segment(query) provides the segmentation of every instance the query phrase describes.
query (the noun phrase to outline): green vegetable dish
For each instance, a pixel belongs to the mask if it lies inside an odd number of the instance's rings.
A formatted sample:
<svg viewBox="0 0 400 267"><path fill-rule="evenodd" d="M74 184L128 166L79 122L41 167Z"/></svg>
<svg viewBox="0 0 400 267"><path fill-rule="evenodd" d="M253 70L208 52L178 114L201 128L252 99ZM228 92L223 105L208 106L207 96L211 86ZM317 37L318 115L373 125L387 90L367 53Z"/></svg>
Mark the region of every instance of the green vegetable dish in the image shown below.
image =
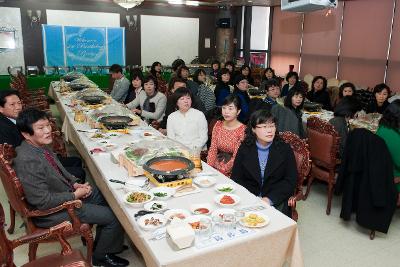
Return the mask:
<svg viewBox="0 0 400 267"><path fill-rule="evenodd" d="M155 191L154 196L159 197L165 197L169 194L161 192L156 192Z"/></svg>
<svg viewBox="0 0 400 267"><path fill-rule="evenodd" d="M229 187L225 187L218 189L218 191L223 192L232 192L233 190L233 188Z"/></svg>

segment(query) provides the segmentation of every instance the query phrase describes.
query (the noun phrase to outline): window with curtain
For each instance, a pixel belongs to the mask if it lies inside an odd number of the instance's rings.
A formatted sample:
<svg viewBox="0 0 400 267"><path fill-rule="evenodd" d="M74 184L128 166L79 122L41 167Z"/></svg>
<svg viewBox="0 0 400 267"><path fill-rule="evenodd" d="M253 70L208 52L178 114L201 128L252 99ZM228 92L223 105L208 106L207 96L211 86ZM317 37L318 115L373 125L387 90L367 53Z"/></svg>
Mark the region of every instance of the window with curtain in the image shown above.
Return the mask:
<svg viewBox="0 0 400 267"><path fill-rule="evenodd" d="M297 13L287 12L281 11L280 7L274 8L273 19L272 41L271 44L271 62L270 66L275 69L276 75L285 76L289 70L289 65L294 65L294 71L299 71L301 37L302 29L302 15Z"/></svg>
<svg viewBox="0 0 400 267"><path fill-rule="evenodd" d="M251 65L259 66L263 68L267 65L267 57L269 46L268 48L269 31L270 11L270 7L253 6L252 9L251 34L250 43L250 48L251 52L250 57Z"/></svg>
<svg viewBox="0 0 400 267"><path fill-rule="evenodd" d="M301 71L300 76L303 77L307 74L311 74L314 76L321 75L329 79L329 78L336 77L337 68L342 16L343 12L343 2L340 2L336 9L331 9L330 12L323 10L314 12L306 13L304 18L303 39L301 57Z"/></svg>
<svg viewBox="0 0 400 267"><path fill-rule="evenodd" d="M400 74L399 76L400 70L400 0L396 0L396 11L393 23L392 37L390 47L390 52L388 62L388 66L386 76L386 82L393 91L400 92Z"/></svg>
<svg viewBox="0 0 400 267"><path fill-rule="evenodd" d="M393 0L365 0L361 1L345 1L341 47L340 52L338 74L338 78L348 80L363 87L372 87L384 81L384 77L386 65L393 10Z"/></svg>

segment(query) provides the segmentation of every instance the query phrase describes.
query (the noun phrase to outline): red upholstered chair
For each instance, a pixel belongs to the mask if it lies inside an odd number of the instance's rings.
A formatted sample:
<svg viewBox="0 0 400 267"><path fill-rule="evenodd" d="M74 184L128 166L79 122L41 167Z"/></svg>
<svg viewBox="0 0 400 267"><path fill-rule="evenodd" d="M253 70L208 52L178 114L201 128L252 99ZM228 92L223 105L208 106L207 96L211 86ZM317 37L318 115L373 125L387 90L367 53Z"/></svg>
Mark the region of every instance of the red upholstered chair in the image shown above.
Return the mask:
<svg viewBox="0 0 400 267"><path fill-rule="evenodd" d="M39 231L32 234L23 236L17 239L13 240L8 239L4 230L5 219L4 212L2 205L0 203L0 266L5 267L15 267L13 260L13 250L21 245L39 242L44 239L56 238L60 243L62 247L62 251L61 254L54 254L42 257L39 259L35 260L23 265L23 267L42 267L47 266L82 267L91 266L83 257L80 251L76 250L72 250L70 246L64 237L64 232L72 231L72 225L68 222L64 222L48 229Z"/></svg>
<svg viewBox="0 0 400 267"><path fill-rule="evenodd" d="M91 229L88 224L81 223L79 219L75 214L74 209L82 207L82 202L77 200L66 202L56 207L46 210L33 210L26 201L22 185L14 170L11 166L12 160L16 154L14 149L11 145L5 144L0 144L0 176L3 186L8 198L10 206L11 224L8 231L12 233L15 223L15 213L20 214L25 224L27 234L33 234L40 233L46 229L39 228L33 223L32 219L36 217L45 216L64 210L66 210L71 218L72 225L73 226L63 233L68 237L79 235L83 237L86 241L87 247L87 258L90 262L93 248L93 237ZM36 258L36 253L39 243L55 242L58 239L54 237L52 237L47 239L43 238L33 243L29 243L29 260L31 261Z"/></svg>
<svg viewBox="0 0 400 267"><path fill-rule="evenodd" d="M290 145L294 153L296 161L297 171L298 176L297 177L297 182L295 190L293 196L289 198L288 204L292 211L292 219L296 221L298 220L298 213L296 209L296 202L304 199L303 191L302 187L304 182L306 178L309 174L311 168L310 153L308 149L308 144L304 140L300 139L297 135L287 131L279 133L280 138Z"/></svg>
<svg viewBox="0 0 400 267"><path fill-rule="evenodd" d="M309 179L305 199L308 195L314 178L324 181L328 183L328 202L326 212L329 216L331 209L331 204L334 186L336 182L335 173L336 166L338 162L338 154L340 137L331 124L316 117L310 117L307 121L308 142L310 150L312 163L311 174Z"/></svg>

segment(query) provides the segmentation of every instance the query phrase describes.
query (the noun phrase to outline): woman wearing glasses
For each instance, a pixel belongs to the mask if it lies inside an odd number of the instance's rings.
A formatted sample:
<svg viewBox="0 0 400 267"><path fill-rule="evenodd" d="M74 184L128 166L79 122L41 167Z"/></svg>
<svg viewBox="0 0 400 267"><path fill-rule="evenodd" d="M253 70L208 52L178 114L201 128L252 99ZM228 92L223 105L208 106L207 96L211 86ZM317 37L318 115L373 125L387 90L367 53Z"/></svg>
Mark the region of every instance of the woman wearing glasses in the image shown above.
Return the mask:
<svg viewBox="0 0 400 267"><path fill-rule="evenodd" d="M290 211L288 205L288 200L293 194L295 189L297 177L296 164L294 154L290 146L282 141L277 134L276 121L269 111L264 110L260 110L253 113L250 118L246 131L246 135L244 140L238 150L233 167L231 177L234 181L241 185L270 205L273 206L288 216L290 216Z"/></svg>

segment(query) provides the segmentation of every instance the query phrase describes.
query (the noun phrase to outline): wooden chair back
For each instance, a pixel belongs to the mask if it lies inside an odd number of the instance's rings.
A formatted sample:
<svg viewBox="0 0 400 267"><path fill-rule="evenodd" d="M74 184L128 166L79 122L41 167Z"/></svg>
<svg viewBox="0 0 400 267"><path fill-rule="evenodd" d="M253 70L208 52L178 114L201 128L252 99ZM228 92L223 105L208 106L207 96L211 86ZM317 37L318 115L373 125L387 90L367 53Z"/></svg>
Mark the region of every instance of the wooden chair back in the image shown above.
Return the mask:
<svg viewBox="0 0 400 267"><path fill-rule="evenodd" d="M311 169L311 165L310 154L307 143L296 135L291 132L286 131L279 133L280 138L290 145L294 153L296 161L297 171L297 181L295 190L294 195L290 198L288 203L292 210L292 219L296 221L298 220L298 213L296 209L296 202L304 199L303 188L303 184L306 178L309 174Z"/></svg>
<svg viewBox="0 0 400 267"><path fill-rule="evenodd" d="M26 231L29 234L33 234L44 229L39 228L34 224L32 219L36 217L46 216L63 210L66 210L71 219L72 225L71 231L65 232L65 235L68 237L76 235L80 235L84 237L87 243L88 259L91 259L93 244L93 238L90 226L87 224L82 224L79 219L75 214L74 209L82 207L82 201L77 200L66 202L56 207L45 210L33 210L27 201L26 201L23 187L12 166L12 161L16 154L14 149L11 145L5 144L0 144L0 176L10 204L10 208L19 213L25 223ZM29 245L29 256L30 260L34 260L36 257L36 253L38 245L38 241ZM40 242L54 242L56 239L41 239Z"/></svg>
<svg viewBox="0 0 400 267"><path fill-rule="evenodd" d="M337 163L337 158L340 138L337 132L331 124L317 117L313 116L308 118L307 123L308 142L313 163L317 165L326 169L334 169Z"/></svg>
<svg viewBox="0 0 400 267"><path fill-rule="evenodd" d="M78 267L91 266L83 257L79 251L73 251L69 243L65 240L64 233L65 232L71 231L72 227L71 223L65 222L50 228L50 229L33 234L24 236L14 240L8 240L4 227L5 223L5 217L3 208L0 202L0 263L2 267L15 267L13 260L13 250L20 245L34 243L41 239L47 239L55 236L60 242L62 249L61 254L45 256L35 261L32 261L22 266L28 267L55 266L61 266L70 267L74 266Z"/></svg>

